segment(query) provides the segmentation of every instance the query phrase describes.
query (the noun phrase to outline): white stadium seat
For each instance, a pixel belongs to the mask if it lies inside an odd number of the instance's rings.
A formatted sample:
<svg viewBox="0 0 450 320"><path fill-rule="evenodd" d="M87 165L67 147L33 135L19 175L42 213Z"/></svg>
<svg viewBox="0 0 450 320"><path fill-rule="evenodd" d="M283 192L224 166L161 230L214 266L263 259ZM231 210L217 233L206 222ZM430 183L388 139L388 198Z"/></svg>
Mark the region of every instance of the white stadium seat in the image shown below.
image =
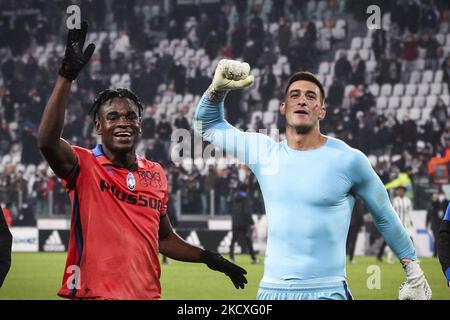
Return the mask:
<svg viewBox="0 0 450 320"><path fill-rule="evenodd" d="M388 109L395 109L399 108L400 104L400 100L399 97L395 96L391 97L389 99L388 105Z"/></svg>
<svg viewBox="0 0 450 320"><path fill-rule="evenodd" d="M448 95L440 95L440 97L444 102L447 107L449 107L450 105L450 96Z"/></svg>
<svg viewBox="0 0 450 320"><path fill-rule="evenodd" d="M428 108L432 108L436 105L438 100L437 97L438 96L430 95L426 97L426 103L425 107Z"/></svg>
<svg viewBox="0 0 450 320"><path fill-rule="evenodd" d="M431 111L432 113L432 108L424 108L423 110L422 108L422 112L421 119L424 121L426 121L430 119Z"/></svg>
<svg viewBox="0 0 450 320"><path fill-rule="evenodd" d="M391 95L392 91L392 85L390 84L383 84L381 88L381 96L383 96L387 97Z"/></svg>
<svg viewBox="0 0 450 320"><path fill-rule="evenodd" d="M379 96L380 90L380 88L378 84L376 83L372 83L374 84L369 85L369 90L375 97Z"/></svg>
<svg viewBox="0 0 450 320"><path fill-rule="evenodd" d="M439 94L440 96L442 92L443 84L441 83L433 83L431 84L430 85L430 94L438 96Z"/></svg>
<svg viewBox="0 0 450 320"><path fill-rule="evenodd" d="M425 98L422 96L415 96L414 99L414 103L413 107L416 108L424 108L425 106Z"/></svg>
<svg viewBox="0 0 450 320"><path fill-rule="evenodd" d="M373 73L375 71L377 64L378 63L374 60L368 60L370 61L366 61L366 72L369 73Z"/></svg>
<svg viewBox="0 0 450 320"><path fill-rule="evenodd" d="M378 109L386 109L387 107L388 101L386 97L381 96L377 98L376 107Z"/></svg>
<svg viewBox="0 0 450 320"><path fill-rule="evenodd" d="M417 91L417 86L416 84L412 84L410 83L406 85L406 89L405 94L407 96L415 96Z"/></svg>
<svg viewBox="0 0 450 320"><path fill-rule="evenodd" d="M421 75L419 71L413 71L410 76L409 83L419 83L420 81Z"/></svg>
<svg viewBox="0 0 450 320"><path fill-rule="evenodd" d="M394 87L392 95L398 97L399 97L403 96L404 92L404 85L402 83L398 83L394 85Z"/></svg>
<svg viewBox="0 0 450 320"><path fill-rule="evenodd" d="M360 37L354 37L351 42L351 49L355 49L356 50L361 48L362 46L362 38Z"/></svg>
<svg viewBox="0 0 450 320"><path fill-rule="evenodd" d="M425 70L427 71L424 71L422 78L422 83L429 83L433 82L433 71L429 70Z"/></svg>
<svg viewBox="0 0 450 320"><path fill-rule="evenodd" d="M421 119L421 110L417 108L413 108L411 109L409 114L411 119L415 121L417 121Z"/></svg>
<svg viewBox="0 0 450 320"><path fill-rule="evenodd" d="M418 90L417 95L421 96L425 96L428 95L429 91L429 85L426 83L420 83L418 86Z"/></svg>
<svg viewBox="0 0 450 320"><path fill-rule="evenodd" d="M413 104L413 100L412 96L402 96L401 98L401 102L400 107L404 109L407 109L412 108Z"/></svg>
<svg viewBox="0 0 450 320"><path fill-rule="evenodd" d="M434 76L434 81L432 82L437 83L441 83L443 80L443 70L437 70Z"/></svg>
<svg viewBox="0 0 450 320"><path fill-rule="evenodd" d="M324 61L325 62L321 62L319 66L318 74L321 75L325 75L329 73L330 69L330 64L328 62Z"/></svg>
<svg viewBox="0 0 450 320"><path fill-rule="evenodd" d="M403 122L404 119L406 115L409 115L409 110L407 109L398 109L396 112L396 116L398 121Z"/></svg>
<svg viewBox="0 0 450 320"><path fill-rule="evenodd" d="M363 48L366 49L371 49L372 47L372 38L368 37L367 37L363 39Z"/></svg>

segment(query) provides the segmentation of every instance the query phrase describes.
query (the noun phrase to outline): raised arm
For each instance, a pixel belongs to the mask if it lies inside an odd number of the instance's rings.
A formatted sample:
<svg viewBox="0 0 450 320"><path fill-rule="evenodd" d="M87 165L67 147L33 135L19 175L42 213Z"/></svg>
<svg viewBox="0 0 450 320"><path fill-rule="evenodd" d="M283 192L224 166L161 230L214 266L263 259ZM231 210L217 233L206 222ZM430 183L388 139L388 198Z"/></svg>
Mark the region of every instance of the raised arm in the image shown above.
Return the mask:
<svg viewBox="0 0 450 320"><path fill-rule="evenodd" d="M381 233L388 244L400 260L406 275L406 281L400 286L399 297L400 300L427 300L431 299L432 292L417 260L417 257L411 240L407 232L403 226L397 214L392 207L388 194L382 182L373 169L369 161L365 155L359 151L354 151L356 152L351 164L352 171L352 179L354 183L353 191L362 198L373 217L375 225Z"/></svg>
<svg viewBox="0 0 450 320"><path fill-rule="evenodd" d="M224 101L227 94L230 90L238 89L242 89L251 85L253 81L253 76L249 75L250 67L247 63L231 60L221 60L216 69L212 83L202 97L195 112L193 121L194 125L194 130L206 140L223 150L236 157L247 164L255 164L259 161L258 156L264 151L268 150L274 141L266 135L256 133L250 133L239 130L228 123L224 117Z"/></svg>
<svg viewBox="0 0 450 320"><path fill-rule="evenodd" d="M95 44L90 44L83 53L83 51L88 25L84 20L80 29L75 29L69 30L66 46L65 55L54 88L45 108L38 131L38 146L45 158L56 175L61 178L65 178L72 170L76 164L77 159L75 154L68 142L61 138L64 123L64 119L70 92L71 83L77 76L83 67L87 64L95 49Z"/></svg>

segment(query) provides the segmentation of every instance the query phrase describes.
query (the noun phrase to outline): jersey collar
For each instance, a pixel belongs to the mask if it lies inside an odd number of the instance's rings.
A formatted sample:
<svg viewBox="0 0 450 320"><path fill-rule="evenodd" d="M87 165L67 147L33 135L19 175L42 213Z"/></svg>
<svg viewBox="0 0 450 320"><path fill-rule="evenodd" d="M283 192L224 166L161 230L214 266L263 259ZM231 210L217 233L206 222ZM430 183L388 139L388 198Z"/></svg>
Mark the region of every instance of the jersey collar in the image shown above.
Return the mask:
<svg viewBox="0 0 450 320"><path fill-rule="evenodd" d="M114 166L112 162L108 159L103 150L103 148L101 144L97 144L93 150L92 148L92 153L96 159L102 166L106 166L106 165L110 166ZM144 163L140 156L136 156L136 163L138 167L138 169L143 169L144 167Z"/></svg>

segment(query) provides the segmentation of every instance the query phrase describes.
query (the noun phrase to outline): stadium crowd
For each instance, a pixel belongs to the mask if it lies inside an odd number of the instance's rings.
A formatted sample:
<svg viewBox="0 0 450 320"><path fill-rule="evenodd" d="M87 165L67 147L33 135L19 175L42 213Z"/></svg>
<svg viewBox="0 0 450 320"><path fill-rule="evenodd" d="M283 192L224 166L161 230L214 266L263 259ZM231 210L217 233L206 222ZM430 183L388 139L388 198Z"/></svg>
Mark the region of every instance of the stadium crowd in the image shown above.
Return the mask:
<svg viewBox="0 0 450 320"><path fill-rule="evenodd" d="M181 213L211 213L210 194L215 194L214 211L218 214L229 214L231 198L239 183L249 184L253 213L264 213L261 194L256 180L249 169L241 165L219 165L195 159L174 164L170 158L171 134L177 129L191 130L192 113L196 103L210 82L213 69L220 58L240 58L250 64L257 74L254 89L231 93L226 100L227 120L243 130L279 129L282 137L284 129L283 117L277 111L285 83L292 70L305 69L320 74L327 89L327 116L321 124L323 132L341 139L367 154L384 184L397 179L401 173L408 175L412 183L415 208L427 209L431 202L431 193L443 194L442 186L449 183L450 135L448 122L450 78L450 38L436 37L450 30L450 3L445 0L383 2L350 0L306 1L230 0L199 6L173 6L166 9L162 1L81 0L73 2L80 6L83 16L90 24L91 40L98 45L87 71L82 72L74 87L64 130L64 137L75 144L90 148L97 144L92 122L87 113L97 94L105 88L119 86L130 87L140 98L145 107L142 123L143 133L138 152L150 159L162 163L168 173L173 199L179 194ZM32 223L37 214L70 214L70 204L64 190L44 161L37 148L36 131L62 55L67 2L63 1L28 0L19 2L11 0L0 4L0 131L0 201L17 223ZM418 117L379 107L379 88L407 84L417 73L421 78L427 71L441 75L442 88L427 116L423 111ZM349 54L355 38L366 38L366 7L378 2L390 27L370 32L370 43L366 51ZM320 72L324 62L329 64L327 72Z"/></svg>

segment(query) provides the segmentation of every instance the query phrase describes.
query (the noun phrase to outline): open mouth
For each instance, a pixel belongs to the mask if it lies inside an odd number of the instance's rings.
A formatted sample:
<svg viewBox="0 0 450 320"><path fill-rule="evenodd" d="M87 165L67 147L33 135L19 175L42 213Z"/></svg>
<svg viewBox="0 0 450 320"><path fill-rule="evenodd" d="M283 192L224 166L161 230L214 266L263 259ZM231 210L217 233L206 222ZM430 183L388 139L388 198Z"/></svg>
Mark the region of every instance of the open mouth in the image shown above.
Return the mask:
<svg viewBox="0 0 450 320"><path fill-rule="evenodd" d="M304 115L308 115L309 113L307 111L303 110L298 110L294 112L295 114Z"/></svg>
<svg viewBox="0 0 450 320"><path fill-rule="evenodd" d="M112 135L116 138L116 139L120 141L124 141L126 142L130 141L133 135L133 133L127 131L123 131L121 132L117 132Z"/></svg>

